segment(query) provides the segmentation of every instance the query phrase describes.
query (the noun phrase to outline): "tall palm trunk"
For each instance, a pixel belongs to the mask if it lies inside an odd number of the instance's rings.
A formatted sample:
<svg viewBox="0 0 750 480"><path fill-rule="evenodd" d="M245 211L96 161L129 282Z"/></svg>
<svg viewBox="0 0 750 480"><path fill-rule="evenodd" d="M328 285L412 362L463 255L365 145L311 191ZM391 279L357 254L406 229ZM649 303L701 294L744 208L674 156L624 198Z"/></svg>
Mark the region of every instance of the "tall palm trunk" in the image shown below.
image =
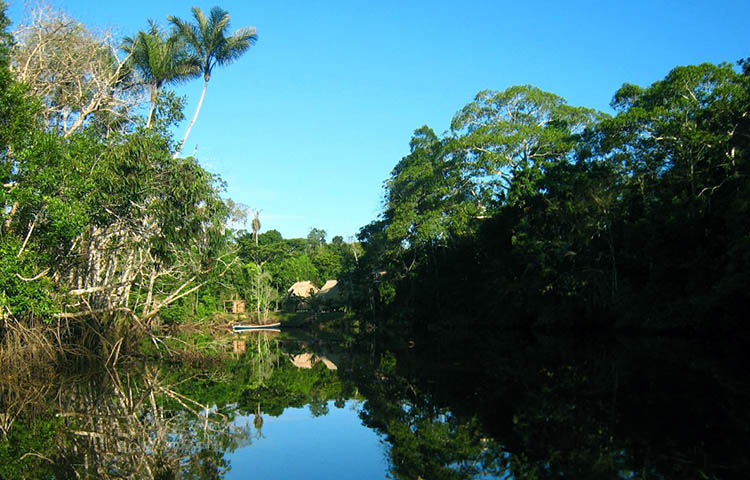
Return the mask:
<svg viewBox="0 0 750 480"><path fill-rule="evenodd" d="M177 158L179 155L185 143L196 120L202 105L208 84L209 78L205 78L204 84L200 98L194 114L190 123L187 129L183 138L177 148L172 158Z"/></svg>
<svg viewBox="0 0 750 480"><path fill-rule="evenodd" d="M146 125L146 129L149 129L152 123L154 111L155 111L157 98L157 87L152 84L151 91L151 102L149 111Z"/></svg>

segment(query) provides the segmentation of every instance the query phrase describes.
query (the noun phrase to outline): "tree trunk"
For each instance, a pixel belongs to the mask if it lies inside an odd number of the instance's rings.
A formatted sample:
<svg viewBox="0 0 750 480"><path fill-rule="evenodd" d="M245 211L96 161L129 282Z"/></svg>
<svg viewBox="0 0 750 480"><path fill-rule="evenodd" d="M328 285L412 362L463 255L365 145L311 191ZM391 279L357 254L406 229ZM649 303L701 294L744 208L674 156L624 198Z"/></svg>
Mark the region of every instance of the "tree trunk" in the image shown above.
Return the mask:
<svg viewBox="0 0 750 480"><path fill-rule="evenodd" d="M146 129L149 129L151 126L153 118L153 114L156 108L157 92L156 86L152 85L151 88L151 102L146 125Z"/></svg>
<svg viewBox="0 0 750 480"><path fill-rule="evenodd" d="M146 300L143 306L142 315L140 316L144 317L150 312L153 294L154 285L157 275L156 267L152 267L152 269L149 280L149 285L148 287Z"/></svg>
<svg viewBox="0 0 750 480"><path fill-rule="evenodd" d="M207 87L208 81L207 78L204 82L204 86L197 106L193 117L187 129L183 138L177 148L172 158L177 158L179 155L191 131L196 120L202 105Z"/></svg>

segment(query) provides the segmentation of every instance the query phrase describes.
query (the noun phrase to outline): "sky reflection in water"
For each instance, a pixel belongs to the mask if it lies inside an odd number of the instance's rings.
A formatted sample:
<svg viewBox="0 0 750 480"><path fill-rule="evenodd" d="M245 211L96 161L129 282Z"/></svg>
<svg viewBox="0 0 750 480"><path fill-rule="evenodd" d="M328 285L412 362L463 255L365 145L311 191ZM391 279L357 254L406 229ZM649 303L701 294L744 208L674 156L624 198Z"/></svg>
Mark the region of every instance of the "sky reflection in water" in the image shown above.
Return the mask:
<svg viewBox="0 0 750 480"><path fill-rule="evenodd" d="M333 401L328 402L329 414L315 418L307 408L286 408L280 417L264 416L260 439L254 427L251 444L227 454L225 458L231 462L231 470L225 475L227 480L248 478L279 479L299 478L314 479L349 478L367 479L386 478L388 470L386 450L377 434L363 425L359 416L360 402L348 400L343 408L336 408ZM253 424L254 416L243 416L234 420L237 425Z"/></svg>

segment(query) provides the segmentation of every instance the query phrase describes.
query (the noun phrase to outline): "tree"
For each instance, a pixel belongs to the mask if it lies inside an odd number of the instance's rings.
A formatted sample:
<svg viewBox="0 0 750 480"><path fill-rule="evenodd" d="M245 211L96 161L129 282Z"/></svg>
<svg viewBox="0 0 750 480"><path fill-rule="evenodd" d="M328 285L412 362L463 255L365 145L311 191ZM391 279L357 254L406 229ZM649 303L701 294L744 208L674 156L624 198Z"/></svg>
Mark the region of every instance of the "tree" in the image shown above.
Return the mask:
<svg viewBox="0 0 750 480"><path fill-rule="evenodd" d="M153 21L149 20L149 30L139 32L133 37L126 37L121 48L128 54L130 63L140 75L144 83L148 86L150 95L150 106L146 124L146 128L150 128L160 91L165 85L185 81L200 75L200 66L196 57L189 55L184 40L181 36L174 35L167 37L163 31Z"/></svg>
<svg viewBox="0 0 750 480"><path fill-rule="evenodd" d="M107 130L115 129L129 118L129 111L139 103L139 93L132 78L126 61L120 58L110 35L96 35L80 23L59 12L42 7L34 13L34 17L29 25L21 25L15 34L17 42L13 49L13 69L19 81L27 84L29 93L41 100L43 108L42 112L50 128L57 130L65 137L80 129L97 115L107 122Z"/></svg>
<svg viewBox="0 0 750 480"><path fill-rule="evenodd" d="M187 139L199 113L213 69L218 65L223 66L230 64L237 59L244 53L257 41L256 29L252 27L244 27L239 29L234 33L228 36L230 17L228 13L219 7L213 7L207 19L199 7L193 7L192 12L196 23L191 23L174 16L167 17L175 29L175 34L181 36L190 48L191 52L199 61L204 80L204 84L199 101L191 121L174 155L178 156Z"/></svg>
<svg viewBox="0 0 750 480"><path fill-rule="evenodd" d="M84 328L93 327L98 335L108 333L98 328L118 317L148 327L163 308L200 288L211 274L223 266L217 259L227 212L219 196L220 180L202 169L194 159L172 159L169 148L170 139L157 131L114 129L83 128L111 108L123 115L123 125L134 121L129 109L116 103L129 95L126 66L117 58L111 45L89 34L83 25L63 17L40 16L31 27L22 29L22 42L14 48L16 72L30 74L29 91L45 95L40 102L24 99L20 86L0 70L0 111L9 115L0 124L2 193L0 197L3 234L0 243L0 267L4 277L0 290L3 312L24 321L37 317L79 320ZM47 130L39 128L34 114L39 110L48 122Z"/></svg>
<svg viewBox="0 0 750 480"><path fill-rule="evenodd" d="M385 233L391 245L391 254L402 252L404 247L446 245L449 240L470 232L476 220L489 218L502 204L515 204L527 194L538 191L537 183L547 167L557 162L566 160L577 145L577 135L594 122L598 115L591 109L568 106L561 97L530 86L516 86L501 92L484 91L455 115L451 124L451 135L441 139L429 127L423 126L415 132L410 143L411 152L397 164L386 184ZM407 269L415 262L413 257L405 260L403 267Z"/></svg>
<svg viewBox="0 0 750 480"><path fill-rule="evenodd" d="M334 252L331 248L325 248L316 253L312 258L312 261L319 275L321 282L334 279L338 279L343 267L343 257Z"/></svg>
<svg viewBox="0 0 750 480"><path fill-rule="evenodd" d="M261 224L259 218L260 211L258 210L254 210L253 212L252 229L255 242L256 246L258 245L258 239L259 231L261 227Z"/></svg>
<svg viewBox="0 0 750 480"><path fill-rule="evenodd" d="M572 164L582 136L601 116L591 109L569 106L561 97L530 86L516 86L500 92L482 91L452 118L451 133L440 138L426 125L415 131L410 143L410 153L396 165L386 183L385 208L381 218L362 230L360 237L366 249L361 265L374 280L381 298L388 298L396 291L401 291L400 297L413 305L420 301L427 306L439 303L444 296L443 287L454 291L457 278L469 290L484 269L477 261L483 254L483 231L497 224L503 226L502 234L492 239L490 244L507 250L517 228L528 226L526 220L521 221L524 210L544 218L544 196L555 186L545 182L546 174L561 165ZM522 274L537 280L529 292L538 292L548 287L537 273L552 262L544 262L546 236L541 235L529 240L519 234L515 249ZM511 289L514 282L504 283L516 273L510 265L495 264L491 256L489 261L504 273L484 282ZM527 229L537 233L536 226Z"/></svg>
<svg viewBox="0 0 750 480"><path fill-rule="evenodd" d="M278 299L278 294L273 288L271 284L271 273L264 271L263 264L248 264L244 267L250 279L250 289L246 292L246 298L256 304L256 314L258 320L267 320L269 311L271 307L272 302Z"/></svg>
<svg viewBox="0 0 750 480"><path fill-rule="evenodd" d="M455 115L450 126L454 138L449 147L453 155L462 154L461 163L469 182L466 187L477 191L476 195L480 201L485 198L487 193L501 196L511 204L522 191L533 191L535 181L549 163L566 159L577 145L577 136L588 126L592 126L600 115L588 108L569 106L563 98L529 85L512 87L500 92L486 90L478 93L475 99Z"/></svg>
<svg viewBox="0 0 750 480"><path fill-rule="evenodd" d="M631 185L639 192L646 208L662 208L656 201L664 194L673 194L662 188L664 182L685 191L683 199L689 208L686 212L693 216L699 215L699 210L710 207L710 198L740 178L737 174L740 167L738 143L743 137L743 112L737 112L747 97L746 80L729 64L714 65L704 64L675 68L662 80L645 89L631 84L624 84L615 94L611 105L620 112L616 117L603 123L602 130L605 134L602 145L603 153L622 165ZM666 202L672 203L672 198L665 198Z"/></svg>
<svg viewBox="0 0 750 480"><path fill-rule="evenodd" d="M637 305L637 312L662 308L665 312L655 316L660 325L681 324L725 318L741 323L743 305L747 300L745 288L750 270L747 241L749 184L748 145L750 92L748 78L728 64L675 67L665 78L647 87L625 84L615 94L612 104L619 114L603 122L599 131L598 155L619 170L621 185L619 206L621 213L620 264L632 289L629 305Z"/></svg>
<svg viewBox="0 0 750 480"><path fill-rule="evenodd" d="M9 56L13 41L12 36L6 30L10 24L10 20L6 15L7 4L4 1L0 0L0 67L4 70L8 69L10 57Z"/></svg>
<svg viewBox="0 0 750 480"><path fill-rule="evenodd" d="M0 293L0 319L4 320L0 331L0 341L4 340L6 329L6 319L10 317L48 319L54 307L51 297L53 287L48 278L43 278L48 271L48 259L34 251L32 236L35 226L51 217L56 221L62 220L51 211L49 215L39 209L40 198L24 188L22 177L30 170L38 171L40 164L48 162L52 164L59 163L53 151L42 159L26 153L30 145L45 144L39 120L40 105L38 101L27 98L27 88L15 79L15 75L11 72L13 39L6 29L10 22L5 14L6 4L0 0L0 185ZM26 202L35 204L25 212ZM52 180L53 176L47 175L45 180ZM37 190L43 190L45 186L39 185ZM53 182L43 181L48 186Z"/></svg>
<svg viewBox="0 0 750 480"><path fill-rule="evenodd" d="M383 215L387 223L385 230L387 238L393 245L394 253L404 247L413 247L446 241L457 222L466 222L465 216L458 214L465 211L458 206L468 199L470 205L476 203L470 198L474 191L467 188L460 174L461 166L445 156L444 144L429 127L424 126L415 131L410 142L410 153L399 162L391 173L391 177L386 183L386 209ZM479 214L476 209L472 209L471 215Z"/></svg>
<svg viewBox="0 0 750 480"><path fill-rule="evenodd" d="M259 235L259 243L262 245L266 245L281 242L283 238L281 233L274 229L265 232Z"/></svg>
<svg viewBox="0 0 750 480"><path fill-rule="evenodd" d="M301 281L310 281L320 284L319 274L315 266L309 257L305 254L286 258L277 264L268 265L268 270L272 275L274 283L285 292L290 287L296 282Z"/></svg>
<svg viewBox="0 0 750 480"><path fill-rule="evenodd" d="M326 239L327 233L322 229L315 228L311 228L306 238L309 250L314 250L321 246L326 245Z"/></svg>

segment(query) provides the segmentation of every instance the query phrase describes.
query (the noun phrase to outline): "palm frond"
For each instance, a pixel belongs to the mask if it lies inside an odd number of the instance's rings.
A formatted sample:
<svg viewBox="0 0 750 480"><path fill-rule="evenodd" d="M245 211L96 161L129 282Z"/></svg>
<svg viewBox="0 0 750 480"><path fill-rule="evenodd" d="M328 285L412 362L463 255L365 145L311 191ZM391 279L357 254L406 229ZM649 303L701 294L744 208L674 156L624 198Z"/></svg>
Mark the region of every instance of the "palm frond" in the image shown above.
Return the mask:
<svg viewBox="0 0 750 480"><path fill-rule="evenodd" d="M138 71L144 83L152 86L159 90L166 84L180 82L194 77L200 73L200 68L197 64L196 59L187 49L187 44L183 35L174 35L168 36L153 20L149 20L147 30L138 32L134 37L126 37L123 41L121 48L130 56L130 62L134 69Z"/></svg>
<svg viewBox="0 0 750 480"><path fill-rule="evenodd" d="M230 25L230 15L220 7L213 7L207 17L199 7L192 7L192 13L196 23L190 23L172 15L169 20L174 26L175 35L182 36L195 57L199 58L204 76L208 81L215 65L226 65L234 61L249 49L257 40L256 28L250 27L239 28L233 35L227 35Z"/></svg>

